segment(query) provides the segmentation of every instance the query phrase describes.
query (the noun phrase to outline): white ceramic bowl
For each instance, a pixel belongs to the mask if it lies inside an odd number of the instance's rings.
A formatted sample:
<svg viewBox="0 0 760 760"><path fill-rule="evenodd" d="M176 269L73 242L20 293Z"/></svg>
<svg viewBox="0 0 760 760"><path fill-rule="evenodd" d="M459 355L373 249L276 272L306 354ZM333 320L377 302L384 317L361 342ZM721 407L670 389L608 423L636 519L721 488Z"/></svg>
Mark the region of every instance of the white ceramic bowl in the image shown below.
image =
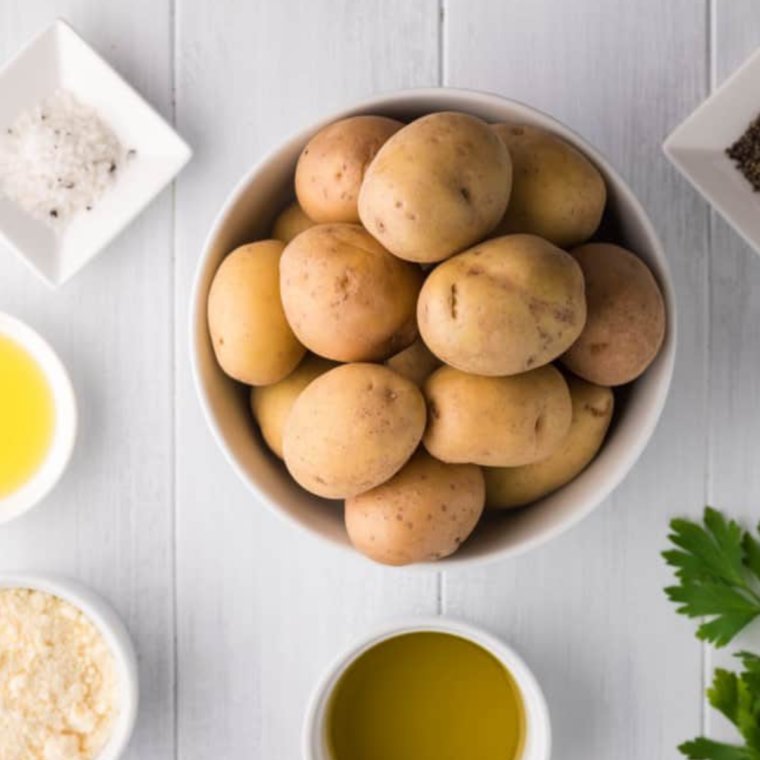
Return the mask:
<svg viewBox="0 0 760 760"><path fill-rule="evenodd" d="M137 661L133 645L126 628L112 607L95 592L78 582L58 576L18 574L0 574L0 588L17 588L37 590L63 599L82 611L98 629L114 657L121 686L120 695L120 710L108 742L95 760L118 760L127 748L136 722L139 698L139 685Z"/></svg>
<svg viewBox="0 0 760 760"><path fill-rule="evenodd" d="M43 462L31 479L7 497L0 499L0 525L22 515L44 499L57 483L68 465L75 443L77 427L77 408L73 388L65 367L49 344L31 328L16 318L0 312L0 334L11 339L28 352L37 363L47 380L52 393L55 410L55 430L52 444Z"/></svg>
<svg viewBox="0 0 760 760"><path fill-rule="evenodd" d="M475 643L490 653L502 663L512 676L524 700L526 733L523 749L518 760L548 760L551 754L551 733L550 718L545 698L537 681L525 662L509 647L499 639L478 628L458 621L445 618L422 618L381 627L369 636L353 646L333 663L314 691L307 709L304 727L302 752L304 760L330 760L326 734L326 719L331 695L344 672L359 656L381 642L400 635L418 632L439 632L451 634Z"/></svg>
<svg viewBox="0 0 760 760"><path fill-rule="evenodd" d="M16 205L0 196L0 239L51 286L61 285L109 244L181 170L191 157L192 151L164 119L94 50L65 22L59 19L28 44L0 70L0 130L9 127L20 113L35 106L61 89L70 90L82 102L96 109L126 149L137 151L120 178L89 213L75 217L62 231L54 231L25 213Z"/></svg>
<svg viewBox="0 0 760 760"><path fill-rule="evenodd" d="M517 121L549 128L579 148L596 164L606 179L609 198L607 216L603 226L613 229L613 239L635 250L652 269L663 290L668 318L666 338L659 356L646 373L629 388L618 393L616 417L604 447L592 464L570 484L526 509L483 522L457 553L438 562L413 568L447 568L467 566L485 560L510 557L530 549L559 534L590 513L621 482L637 460L652 435L664 405L672 376L676 342L676 311L670 271L659 240L648 217L630 189L608 162L579 136L550 117L527 106L495 95L455 89L425 89L402 91L374 97L351 108L335 113L299 132L269 154L243 177L217 216L207 240L198 267L192 299L190 331L192 367L201 403L211 430L234 470L247 484L255 498L286 519L340 549L350 549L342 518L342 511L336 504L308 495L291 480L281 463L268 453L251 419L246 389L227 378L216 363L207 330L206 303L211 280L223 257L238 245L268 236L273 218L293 196L293 172L300 151L313 134L332 121L357 113L377 113L408 120L433 111L456 110L471 113L490 122Z"/></svg>

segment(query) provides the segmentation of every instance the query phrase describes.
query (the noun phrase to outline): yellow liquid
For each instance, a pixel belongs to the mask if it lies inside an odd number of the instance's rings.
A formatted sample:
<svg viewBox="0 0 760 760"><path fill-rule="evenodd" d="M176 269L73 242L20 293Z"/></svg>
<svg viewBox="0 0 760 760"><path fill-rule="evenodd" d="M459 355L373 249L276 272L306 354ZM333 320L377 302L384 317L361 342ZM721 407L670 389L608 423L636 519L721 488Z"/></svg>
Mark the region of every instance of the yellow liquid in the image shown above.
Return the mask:
<svg viewBox="0 0 760 760"><path fill-rule="evenodd" d="M422 632L402 635L382 642L359 657L347 670L337 685L328 709L327 740L333 760L516 760L521 756L525 731L524 707L521 695L509 672L495 657L479 646L462 638L444 633Z"/></svg>
<svg viewBox="0 0 760 760"><path fill-rule="evenodd" d="M17 490L31 478L42 464L52 443L55 425L55 410L53 396L45 375L32 357L16 342L0 334L0 500Z"/></svg>

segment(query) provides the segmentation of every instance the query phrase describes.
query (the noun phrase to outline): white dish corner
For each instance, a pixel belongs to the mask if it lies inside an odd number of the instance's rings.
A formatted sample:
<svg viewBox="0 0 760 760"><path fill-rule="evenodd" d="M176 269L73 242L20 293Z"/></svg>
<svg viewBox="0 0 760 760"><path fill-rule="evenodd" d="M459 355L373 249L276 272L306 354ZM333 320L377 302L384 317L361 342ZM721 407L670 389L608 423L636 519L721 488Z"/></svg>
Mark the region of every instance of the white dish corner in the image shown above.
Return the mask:
<svg viewBox="0 0 760 760"><path fill-rule="evenodd" d="M663 145L664 153L674 165L756 252L760 255L760 193L755 191L726 153L726 149L739 139L753 120L760 114L760 91L757 84L760 79L760 50L758 50L679 126L672 132Z"/></svg>
<svg viewBox="0 0 760 760"><path fill-rule="evenodd" d="M192 156L191 149L165 120L64 20L58 19L25 46L0 69L0 128L6 129L21 112L37 104L60 88L69 89L81 101L95 108L116 134L126 149L136 150L136 154L120 178L91 212L74 220L57 234L43 224L33 219L7 199L0 198L0 239L44 280L53 287L61 285L106 247L178 174Z"/></svg>

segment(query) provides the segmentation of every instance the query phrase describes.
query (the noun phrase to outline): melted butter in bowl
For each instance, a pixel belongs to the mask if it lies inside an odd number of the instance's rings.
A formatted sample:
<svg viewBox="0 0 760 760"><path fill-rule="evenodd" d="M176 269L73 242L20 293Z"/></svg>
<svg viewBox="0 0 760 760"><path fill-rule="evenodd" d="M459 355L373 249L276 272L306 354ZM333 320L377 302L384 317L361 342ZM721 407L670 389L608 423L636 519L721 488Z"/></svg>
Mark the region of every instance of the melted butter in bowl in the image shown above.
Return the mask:
<svg viewBox="0 0 760 760"><path fill-rule="evenodd" d="M43 371L31 355L16 340L0 334L0 499L7 497L29 481L42 464L53 442L55 427L55 408L52 390Z"/></svg>
<svg viewBox="0 0 760 760"><path fill-rule="evenodd" d="M41 501L57 483L68 464L76 438L77 414L74 392L66 370L57 355L44 339L28 326L7 314L0 313L0 524L20 516Z"/></svg>

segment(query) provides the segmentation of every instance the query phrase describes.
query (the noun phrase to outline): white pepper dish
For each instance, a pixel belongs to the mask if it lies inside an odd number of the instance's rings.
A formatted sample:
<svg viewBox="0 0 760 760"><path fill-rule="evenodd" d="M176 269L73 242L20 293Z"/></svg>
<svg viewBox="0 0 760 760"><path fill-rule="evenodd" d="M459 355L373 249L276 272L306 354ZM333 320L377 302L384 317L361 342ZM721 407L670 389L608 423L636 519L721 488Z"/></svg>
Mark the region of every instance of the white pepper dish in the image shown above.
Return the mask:
<svg viewBox="0 0 760 760"><path fill-rule="evenodd" d="M742 136L752 121L760 115L760 91L757 84L760 79L760 49L703 103L668 137L663 146L665 154L687 179L756 252L760 255L760 192L756 192L734 163L726 154L726 149Z"/></svg>

